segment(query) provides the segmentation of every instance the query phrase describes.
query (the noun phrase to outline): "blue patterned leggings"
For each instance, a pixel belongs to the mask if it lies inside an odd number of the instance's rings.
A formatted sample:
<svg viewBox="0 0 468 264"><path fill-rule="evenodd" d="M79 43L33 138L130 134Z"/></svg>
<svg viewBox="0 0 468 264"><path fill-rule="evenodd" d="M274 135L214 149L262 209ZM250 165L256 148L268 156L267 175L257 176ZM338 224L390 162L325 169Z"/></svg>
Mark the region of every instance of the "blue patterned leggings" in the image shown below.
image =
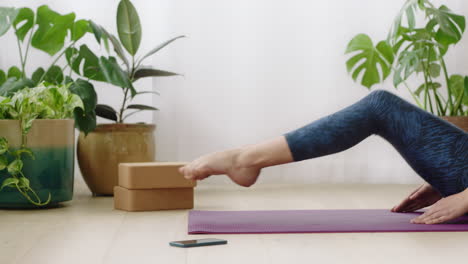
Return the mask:
<svg viewBox="0 0 468 264"><path fill-rule="evenodd" d="M418 174L445 197L465 190L468 186L468 133L453 125L419 108L391 93L383 90L373 92L353 105L296 130L285 134L291 152L295 161L299 161L336 153L352 147L373 134L380 136L389 142Z"/></svg>

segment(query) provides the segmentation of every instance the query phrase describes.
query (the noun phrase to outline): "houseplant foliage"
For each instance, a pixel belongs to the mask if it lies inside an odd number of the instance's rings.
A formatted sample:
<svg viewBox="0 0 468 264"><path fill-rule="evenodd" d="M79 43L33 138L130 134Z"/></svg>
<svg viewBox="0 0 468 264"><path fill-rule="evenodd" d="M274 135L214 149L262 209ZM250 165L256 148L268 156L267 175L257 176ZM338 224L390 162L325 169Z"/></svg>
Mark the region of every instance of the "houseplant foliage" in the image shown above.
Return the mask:
<svg viewBox="0 0 468 264"><path fill-rule="evenodd" d="M346 50L346 54L352 54L346 63L347 69L355 81L359 80L362 85L370 89L374 85L384 81L393 73L393 85L397 88L401 85L405 86L411 94L418 105L424 109L440 116L468 116L468 77L457 74L449 75L445 59L445 55L449 49L460 41L465 30L465 17L454 13L444 5L437 8L428 0L407 0L392 24L387 39L379 42L374 46L370 37L365 34L359 34L350 41ZM421 84L411 89L406 83L411 77L420 80L419 73L422 77ZM423 24L417 23L419 14L424 15ZM443 86L446 90L446 95L440 90Z"/></svg>
<svg viewBox="0 0 468 264"><path fill-rule="evenodd" d="M96 129L85 137L82 132L79 137L77 147L77 153L78 163L84 179L93 194L98 195L112 195L114 188L118 183L118 164L128 162L147 162L154 161L156 148L154 134L155 124L133 124L125 123L126 118L141 111L158 109L152 106L130 103L135 97L156 92L150 91L141 91L135 88L137 82L140 78L174 76L178 74L172 72L156 69L143 64L146 60L171 43L184 36L179 36L168 40L158 45L146 53L138 54L142 37L142 29L137 11L129 0L121 0L118 5L116 18L117 26L117 34L113 35L100 25L90 22L92 32L95 38L107 51L106 56L98 56L85 46L77 48L69 48L66 52L66 57L74 72L88 79L105 82L121 88L123 96L121 107L117 110L107 105L98 104L96 108L96 115L116 122L111 124L99 124Z"/></svg>
<svg viewBox="0 0 468 264"><path fill-rule="evenodd" d="M60 14L43 5L34 10L26 8L0 7L0 37L11 30L17 42L19 58L19 64L0 72L0 119L2 130L0 157L0 206L26 207L21 195L32 205L39 206L71 199L73 187L73 122L84 134L92 131L96 127L95 109L97 98L92 84L86 80L71 78L71 71L63 58L67 49L78 44L91 29L89 21L81 19L77 20L74 13ZM52 64L29 71L27 66L33 51L42 51L51 56ZM34 136L29 134L29 130L35 130ZM28 145L27 138L34 140ZM36 142L43 142L38 148ZM15 194L13 189L17 190L20 195ZM49 135L54 138L45 138ZM75 122L69 119L74 118Z"/></svg>
<svg viewBox="0 0 468 264"><path fill-rule="evenodd" d="M0 171L6 172L6 177L1 182L0 191L6 188L15 188L31 203L37 206L42 206L48 204L51 199L50 193L44 202L31 187L29 178L23 172L24 159L29 157L34 159L33 151L27 147L27 135L36 119L68 119L73 118L76 108L84 109L84 104L79 96L71 92L70 88L71 84L57 86L43 83L34 88L25 88L18 91L7 97L0 97L0 119L19 120L22 135L21 138L21 146L16 149L9 146L8 140L4 137L0 137Z"/></svg>
<svg viewBox="0 0 468 264"><path fill-rule="evenodd" d="M99 57L84 45L79 48L71 47L67 49L66 56L72 69L79 75L93 80L106 82L122 88L123 96L122 104L118 110L108 105L98 104L96 108L96 114L101 117L114 121L118 123L122 123L130 116L141 111L148 110L158 110L152 106L130 103L135 96L152 93L158 93L151 91L137 91L134 86L134 83L141 78L152 77L165 77L178 75L177 73L156 69L149 66L142 65L144 61L174 41L185 36L178 36L158 45L143 55L137 56L142 37L142 29L137 11L133 5L129 0L121 0L118 6L116 20L117 25L118 37L110 33L100 25L90 21L91 30L98 42L102 44L109 50L109 42L112 46L117 58L113 56L101 56Z"/></svg>
<svg viewBox="0 0 468 264"><path fill-rule="evenodd" d="M62 84L71 83L70 91L78 95L84 102L84 108L76 108L74 114L75 123L80 130L87 133L93 130L96 125L95 108L96 100L96 95L93 85L86 80L80 79L74 81L71 77L71 71L66 72L69 65L60 65L60 60L64 55L66 50L77 45L86 33L91 31L90 22L82 19L76 20L75 14L71 13L63 15L51 10L47 5L39 6L35 12L29 8L0 7L0 36L4 35L9 29L13 30L16 37L20 61L20 65L10 67L7 71L0 70L0 96L9 96L18 91L26 87L36 87L44 81L50 84L60 85ZM46 67L40 67L30 73L27 72L26 68L31 51L31 47L49 54L53 58L51 64Z"/></svg>

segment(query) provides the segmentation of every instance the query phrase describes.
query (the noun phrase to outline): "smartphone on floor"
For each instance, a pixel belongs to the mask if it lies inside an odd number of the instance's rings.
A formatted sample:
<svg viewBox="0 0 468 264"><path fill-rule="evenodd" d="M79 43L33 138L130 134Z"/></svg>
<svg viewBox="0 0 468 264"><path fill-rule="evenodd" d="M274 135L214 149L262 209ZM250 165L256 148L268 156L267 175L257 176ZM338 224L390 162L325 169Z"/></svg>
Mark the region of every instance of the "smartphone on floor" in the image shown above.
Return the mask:
<svg viewBox="0 0 468 264"><path fill-rule="evenodd" d="M207 238L205 239L186 240L182 241L175 241L168 243L172 246L177 247L181 247L185 248L190 247L196 247L205 246L218 245L227 244L226 240L217 239L213 238Z"/></svg>

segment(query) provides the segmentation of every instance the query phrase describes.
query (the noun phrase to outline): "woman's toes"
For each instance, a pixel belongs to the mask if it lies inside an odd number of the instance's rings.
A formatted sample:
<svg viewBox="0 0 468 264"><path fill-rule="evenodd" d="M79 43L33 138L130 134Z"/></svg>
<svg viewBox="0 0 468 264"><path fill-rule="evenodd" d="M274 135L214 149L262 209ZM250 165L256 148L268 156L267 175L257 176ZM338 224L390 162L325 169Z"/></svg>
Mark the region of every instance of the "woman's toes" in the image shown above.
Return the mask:
<svg viewBox="0 0 468 264"><path fill-rule="evenodd" d="M185 169L185 165L184 167L180 167L178 170L180 174L184 174Z"/></svg>
<svg viewBox="0 0 468 264"><path fill-rule="evenodd" d="M194 179L200 180L201 179L206 178L206 174L207 174L205 169L202 167L198 167L196 168L195 168L193 173Z"/></svg>

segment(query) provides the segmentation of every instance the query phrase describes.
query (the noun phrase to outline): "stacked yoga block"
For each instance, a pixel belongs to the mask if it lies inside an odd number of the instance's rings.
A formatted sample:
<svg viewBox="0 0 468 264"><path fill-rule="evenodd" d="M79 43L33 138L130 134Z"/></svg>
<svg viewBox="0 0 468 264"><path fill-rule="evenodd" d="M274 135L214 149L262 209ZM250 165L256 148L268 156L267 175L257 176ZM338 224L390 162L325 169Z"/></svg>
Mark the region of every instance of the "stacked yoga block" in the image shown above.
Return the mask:
<svg viewBox="0 0 468 264"><path fill-rule="evenodd" d="M185 179L177 170L187 163L161 162L146 162L144 163L123 163L119 164L119 169L118 186L114 186L114 208L127 211L149 211L179 209L192 209L194 205L194 192L195 182Z"/></svg>

